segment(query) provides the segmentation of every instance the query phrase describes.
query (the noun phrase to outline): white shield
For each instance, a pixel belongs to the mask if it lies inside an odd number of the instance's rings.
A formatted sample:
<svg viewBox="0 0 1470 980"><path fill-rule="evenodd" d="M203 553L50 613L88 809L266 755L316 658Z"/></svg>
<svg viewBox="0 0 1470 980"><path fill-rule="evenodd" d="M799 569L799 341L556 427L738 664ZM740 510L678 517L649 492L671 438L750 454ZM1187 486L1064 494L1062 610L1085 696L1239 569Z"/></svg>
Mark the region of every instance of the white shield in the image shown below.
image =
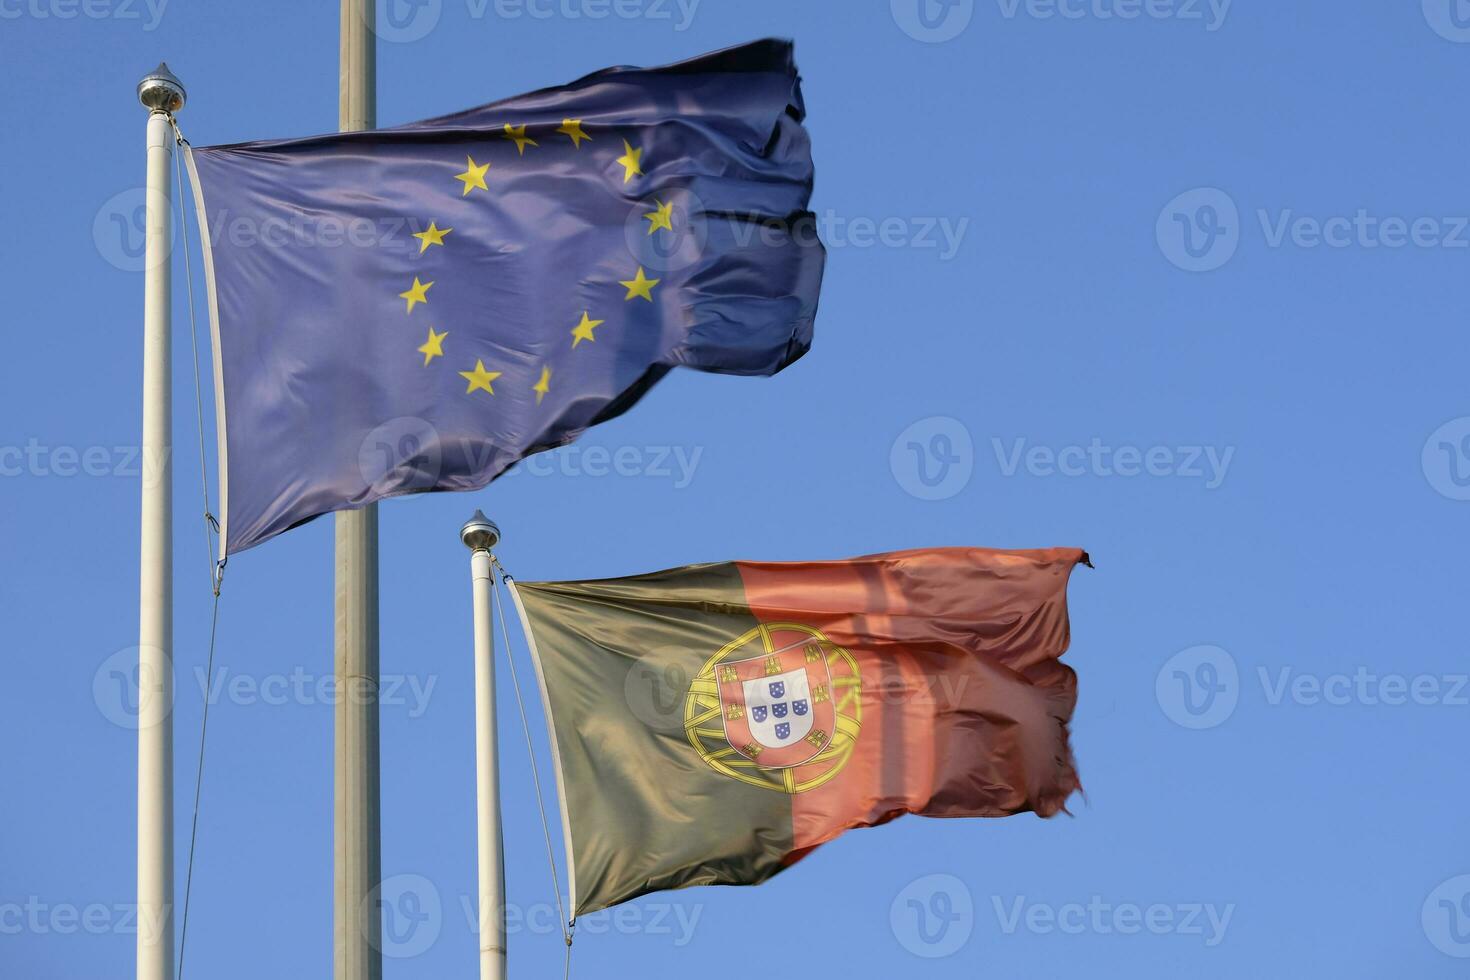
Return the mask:
<svg viewBox="0 0 1470 980"><path fill-rule="evenodd" d="M803 667L743 682L747 721L752 737L762 746L772 749L783 748L804 738L812 730L813 714L807 670Z"/></svg>

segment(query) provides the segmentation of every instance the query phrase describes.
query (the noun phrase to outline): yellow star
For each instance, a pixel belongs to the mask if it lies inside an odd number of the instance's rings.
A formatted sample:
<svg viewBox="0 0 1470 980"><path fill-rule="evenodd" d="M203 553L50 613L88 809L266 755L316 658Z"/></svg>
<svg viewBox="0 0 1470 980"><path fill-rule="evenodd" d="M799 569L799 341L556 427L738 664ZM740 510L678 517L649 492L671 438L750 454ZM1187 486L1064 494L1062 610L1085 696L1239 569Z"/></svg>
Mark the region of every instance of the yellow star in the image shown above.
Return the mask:
<svg viewBox="0 0 1470 980"><path fill-rule="evenodd" d="M542 400L549 391L549 381L551 373L549 367L543 367L537 384L533 386L533 391L535 391L537 404L541 404Z"/></svg>
<svg viewBox="0 0 1470 980"><path fill-rule="evenodd" d="M563 123L556 131L568 136L574 143L575 148L580 148L580 142L584 140L591 141L591 137L584 132L581 119L564 119Z"/></svg>
<svg viewBox="0 0 1470 980"><path fill-rule="evenodd" d="M526 124L514 128L508 123L504 125L505 134L504 138L514 141L517 146L519 155L523 155L526 145L540 146L535 140L526 136Z"/></svg>
<svg viewBox="0 0 1470 980"><path fill-rule="evenodd" d="M469 383L465 394L470 394L478 390L482 390L492 395L494 394L491 382L502 376L502 372L487 371L482 360L477 359L474 371L463 371L459 372Z"/></svg>
<svg viewBox="0 0 1470 980"><path fill-rule="evenodd" d="M595 342L593 332L595 328L606 321L600 320L591 320L588 313L584 310L581 321L572 331L574 349L583 340Z"/></svg>
<svg viewBox="0 0 1470 980"><path fill-rule="evenodd" d="M634 176L644 174L641 165L642 148L634 149L628 141L624 138L625 155L615 160L625 168L625 184L631 181Z"/></svg>
<svg viewBox="0 0 1470 980"><path fill-rule="evenodd" d="M433 328L429 327L428 340L416 350L424 355L424 366L428 366L433 358L437 356L443 356L443 341L448 336L447 332L441 333L436 333Z"/></svg>
<svg viewBox="0 0 1470 980"><path fill-rule="evenodd" d="M452 231L452 228L438 229L436 224L431 220L429 228L419 233L414 233L413 237L421 240L420 254L424 253L430 245L444 245L444 236Z"/></svg>
<svg viewBox="0 0 1470 980"><path fill-rule="evenodd" d="M648 279L645 274L645 270L640 266L634 280L619 282L628 290L625 301L640 297L650 302L653 302L652 289L660 283L661 279Z"/></svg>
<svg viewBox="0 0 1470 980"><path fill-rule="evenodd" d="M492 164L477 165L472 157L467 157L467 171L455 176L464 183L462 196L467 196L471 190L476 188L489 190L484 177Z"/></svg>
<svg viewBox="0 0 1470 980"><path fill-rule="evenodd" d="M647 233L651 236L661 228L673 231L672 220L673 204L658 201L658 207L656 211L644 214L644 218L651 222Z"/></svg>
<svg viewBox="0 0 1470 980"><path fill-rule="evenodd" d="M406 312L410 313L416 303L427 303L427 290L434 285L434 281L422 284L416 275L410 289L398 295L407 301L407 308Z"/></svg>

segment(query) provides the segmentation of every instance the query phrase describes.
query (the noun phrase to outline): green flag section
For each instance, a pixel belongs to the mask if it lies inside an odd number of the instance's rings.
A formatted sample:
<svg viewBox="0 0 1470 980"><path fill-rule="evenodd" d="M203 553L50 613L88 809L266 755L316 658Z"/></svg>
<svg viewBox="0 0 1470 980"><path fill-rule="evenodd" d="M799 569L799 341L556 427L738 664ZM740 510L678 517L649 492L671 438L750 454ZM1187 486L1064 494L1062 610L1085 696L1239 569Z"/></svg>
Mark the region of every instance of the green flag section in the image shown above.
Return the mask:
<svg viewBox="0 0 1470 980"><path fill-rule="evenodd" d="M1021 551L951 548L898 552L845 561L711 564L601 581L520 583L516 590L546 698L571 867L572 909L580 916L658 890L708 884L758 884L847 829L880 824L907 813L940 817L1056 814L1079 786L1066 731L1076 699L1075 674L1059 660L1070 642L1065 590L1072 568L1087 557L1076 548Z"/></svg>

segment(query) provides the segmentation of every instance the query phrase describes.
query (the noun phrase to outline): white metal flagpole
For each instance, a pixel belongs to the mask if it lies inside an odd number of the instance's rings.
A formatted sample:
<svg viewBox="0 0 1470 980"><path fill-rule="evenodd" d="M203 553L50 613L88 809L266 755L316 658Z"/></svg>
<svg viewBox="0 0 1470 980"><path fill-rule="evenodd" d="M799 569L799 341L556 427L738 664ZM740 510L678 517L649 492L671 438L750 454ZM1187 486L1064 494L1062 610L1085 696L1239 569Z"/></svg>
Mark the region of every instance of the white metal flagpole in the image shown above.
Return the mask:
<svg viewBox="0 0 1470 980"><path fill-rule="evenodd" d="M460 531L461 540L471 551L474 614L477 819L480 973L481 980L505 980L507 967L504 882L497 735L492 614L492 550L500 538L499 528L478 509Z"/></svg>
<svg viewBox="0 0 1470 980"><path fill-rule="evenodd" d="M173 703L171 323L171 237L170 170L173 139L169 116L185 104L185 89L163 63L138 84L138 98L148 110L145 242L143 411L141 453L145 462L141 493L140 596L138 738L138 799L136 980L173 980Z"/></svg>
<svg viewBox="0 0 1470 980"><path fill-rule="evenodd" d="M338 513L335 518L334 664L338 694L335 711L334 808L334 972L335 980L378 980L382 976L380 887L381 855L379 717L378 507L374 504L358 510ZM339 130L351 131L375 128L375 0L341 0L339 56Z"/></svg>

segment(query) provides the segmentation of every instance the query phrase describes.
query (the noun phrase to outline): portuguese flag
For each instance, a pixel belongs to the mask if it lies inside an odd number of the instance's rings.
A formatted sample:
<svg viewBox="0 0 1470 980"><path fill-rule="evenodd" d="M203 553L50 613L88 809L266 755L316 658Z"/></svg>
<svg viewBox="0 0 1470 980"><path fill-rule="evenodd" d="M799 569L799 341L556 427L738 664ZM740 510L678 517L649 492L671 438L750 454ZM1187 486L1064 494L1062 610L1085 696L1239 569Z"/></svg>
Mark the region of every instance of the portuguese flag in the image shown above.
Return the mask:
<svg viewBox="0 0 1470 980"><path fill-rule="evenodd" d="M850 828L877 825L907 813L941 817L1056 814L1079 786L1066 731L1076 698L1075 674L1059 660L1070 642L1065 590L1071 570L1087 556L1078 549L1018 551L954 548L890 553L845 561L710 564L600 581L521 583L515 589L546 698L571 870L571 905L579 916L658 890L706 884L755 884Z"/></svg>

